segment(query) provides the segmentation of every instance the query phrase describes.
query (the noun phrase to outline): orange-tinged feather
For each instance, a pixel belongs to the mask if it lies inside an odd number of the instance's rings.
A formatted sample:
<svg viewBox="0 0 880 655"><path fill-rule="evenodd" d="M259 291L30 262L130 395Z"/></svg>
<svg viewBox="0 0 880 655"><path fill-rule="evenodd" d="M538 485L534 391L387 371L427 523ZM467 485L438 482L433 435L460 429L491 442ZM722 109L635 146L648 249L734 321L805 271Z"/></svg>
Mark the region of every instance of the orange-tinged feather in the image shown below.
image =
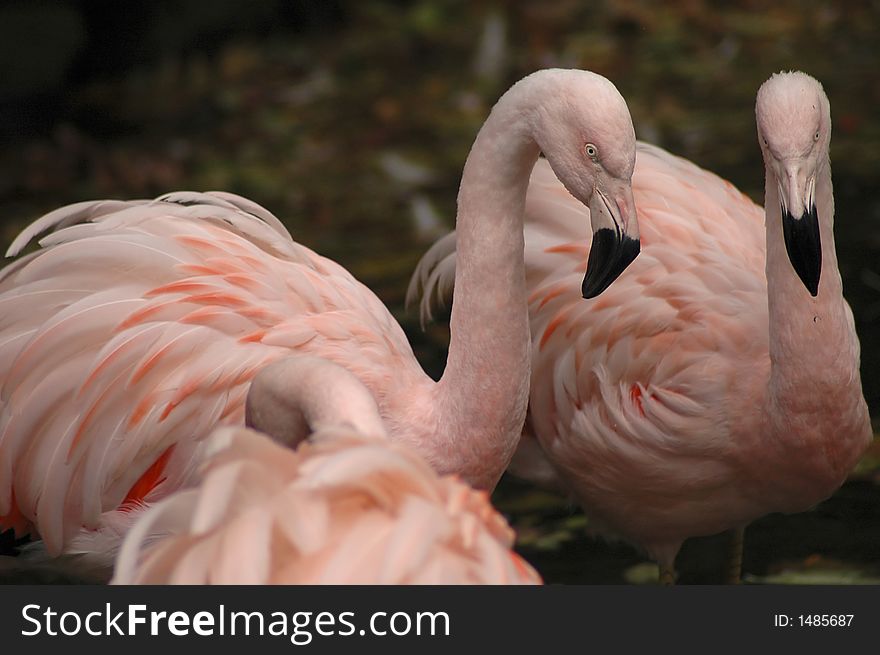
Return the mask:
<svg viewBox="0 0 880 655"><path fill-rule="evenodd" d="M135 346L137 342L133 339L123 344L110 353L98 364L89 376L80 387L77 397L81 397L90 387L100 380L103 371L115 361L129 350Z"/></svg>
<svg viewBox="0 0 880 655"><path fill-rule="evenodd" d="M179 270L192 276L210 276L219 275L220 273L217 269L203 264L187 263L189 264L183 264L179 266Z"/></svg>
<svg viewBox="0 0 880 655"><path fill-rule="evenodd" d="M538 306L538 310L542 308L550 301L554 298L558 297L567 291L568 285L563 283L557 285L545 294Z"/></svg>
<svg viewBox="0 0 880 655"><path fill-rule="evenodd" d="M243 255L238 258L242 263L247 265L248 267L261 272L266 272L267 268L265 262L248 255Z"/></svg>
<svg viewBox="0 0 880 655"><path fill-rule="evenodd" d="M630 387L630 397L633 402L636 406L641 416L644 417L645 415L644 409L642 403L642 396L643 394L640 387L636 382Z"/></svg>
<svg viewBox="0 0 880 655"><path fill-rule="evenodd" d="M260 362L257 364L249 367L238 373L233 382L233 386L237 386L246 382L249 382L256 374L259 370L265 366L265 362Z"/></svg>
<svg viewBox="0 0 880 655"><path fill-rule="evenodd" d="M240 307L247 304L247 301L239 297L228 292L216 291L215 292L196 295L189 297L188 300L192 302L209 304L212 303L223 306L232 307Z"/></svg>
<svg viewBox="0 0 880 655"><path fill-rule="evenodd" d="M249 343L260 342L265 336L268 330L258 330L254 332L239 338L239 343Z"/></svg>
<svg viewBox="0 0 880 655"><path fill-rule="evenodd" d="M142 399L135 408L131 415L127 425L129 430L138 424L152 407L155 402L152 393Z"/></svg>
<svg viewBox="0 0 880 655"><path fill-rule="evenodd" d="M150 297L172 293L185 293L212 290L216 289L216 285L202 281L190 279L185 279L165 284L148 291L143 296Z"/></svg>
<svg viewBox="0 0 880 655"><path fill-rule="evenodd" d="M168 402L159 419L159 422L164 421L173 410L189 396L196 391L197 391L203 382L203 379L199 378L199 379L192 380L182 386L172 400Z"/></svg>
<svg viewBox="0 0 880 655"><path fill-rule="evenodd" d="M231 386L230 383L234 376L234 372L226 371L216 379L216 380L207 390L211 392L216 392L227 387Z"/></svg>
<svg viewBox="0 0 880 655"><path fill-rule="evenodd" d="M141 476L130 489L127 494L121 505L135 505L142 504L146 496L165 479L162 475L169 459L176 445L172 443L159 457Z"/></svg>
<svg viewBox="0 0 880 655"><path fill-rule="evenodd" d="M576 242L571 242L545 248L544 252L549 253L573 253L578 254L586 252L586 247L584 244Z"/></svg>
<svg viewBox="0 0 880 655"><path fill-rule="evenodd" d="M568 313L568 307L564 308L552 318L545 329L539 344L539 350L543 348L554 332L562 325Z"/></svg>
<svg viewBox="0 0 880 655"><path fill-rule="evenodd" d="M191 324L207 326L211 324L215 319L226 314L227 310L209 306L201 307L193 311L178 319L177 322L185 324Z"/></svg>
<svg viewBox="0 0 880 655"><path fill-rule="evenodd" d="M224 276L224 280L234 285L250 289L257 289L261 287L260 283L254 279L252 275L245 273L232 273Z"/></svg>
<svg viewBox="0 0 880 655"><path fill-rule="evenodd" d="M10 529L12 529L15 537L18 538L24 537L32 531L33 523L24 516L16 502L14 489L11 496L11 508L8 514L0 515L0 532Z"/></svg>
<svg viewBox="0 0 880 655"><path fill-rule="evenodd" d="M534 576L534 570L527 564L523 558L519 556L516 552L510 550L509 556L518 574L524 579L529 579Z"/></svg>
<svg viewBox="0 0 880 655"><path fill-rule="evenodd" d="M264 322L279 323L283 319L276 313L258 306L250 306L238 310L238 313L244 317Z"/></svg>
<svg viewBox="0 0 880 655"><path fill-rule="evenodd" d="M174 235L172 238L184 245L192 246L204 251L211 251L215 253L225 254L223 250L216 245L211 239L190 235Z"/></svg>
<svg viewBox="0 0 880 655"><path fill-rule="evenodd" d="M171 305L185 301L185 299L180 299L176 298L171 300L160 303L147 306L132 313L123 321L117 326L115 332L120 332L139 324L146 322L152 317L159 313L164 309Z"/></svg>
<svg viewBox="0 0 880 655"><path fill-rule="evenodd" d="M103 399L104 393L97 402L95 402L89 410L83 417L68 449L67 457L69 458L85 433L87 427L100 405L100 400Z"/></svg>
<svg viewBox="0 0 880 655"><path fill-rule="evenodd" d="M145 361L134 373L130 381L129 386L136 384L153 369L170 349L171 344L166 344Z"/></svg>

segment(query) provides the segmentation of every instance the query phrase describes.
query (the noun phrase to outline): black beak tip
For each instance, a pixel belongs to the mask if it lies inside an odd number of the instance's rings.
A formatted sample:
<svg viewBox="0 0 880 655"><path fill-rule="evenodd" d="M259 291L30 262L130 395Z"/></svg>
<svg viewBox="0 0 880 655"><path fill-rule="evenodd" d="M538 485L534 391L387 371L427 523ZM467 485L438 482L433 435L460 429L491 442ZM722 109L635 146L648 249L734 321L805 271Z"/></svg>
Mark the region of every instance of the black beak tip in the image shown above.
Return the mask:
<svg viewBox="0 0 880 655"><path fill-rule="evenodd" d="M585 299L590 299L599 295L612 284L629 265L633 262L640 252L640 241L624 235L619 237L617 232L609 228L602 228L594 233L585 276L582 286L582 294Z"/></svg>
<svg viewBox="0 0 880 655"><path fill-rule="evenodd" d="M817 297L821 272L822 254L817 212L814 205L797 220L787 211L783 211L782 223L785 243L788 256L794 270L812 297Z"/></svg>

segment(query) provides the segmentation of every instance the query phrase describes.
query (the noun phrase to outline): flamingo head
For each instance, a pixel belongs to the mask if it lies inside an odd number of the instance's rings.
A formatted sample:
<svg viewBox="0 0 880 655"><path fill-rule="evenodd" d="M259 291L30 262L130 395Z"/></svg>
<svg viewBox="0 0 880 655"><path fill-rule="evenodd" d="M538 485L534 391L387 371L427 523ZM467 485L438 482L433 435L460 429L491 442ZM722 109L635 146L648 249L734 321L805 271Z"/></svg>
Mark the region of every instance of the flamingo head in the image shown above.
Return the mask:
<svg viewBox="0 0 880 655"><path fill-rule="evenodd" d="M796 273L812 296L817 296L821 270L822 254L815 194L816 177L821 168L828 165L828 153L831 129L829 101L820 83L802 72L776 73L762 85L757 95L756 114L759 141L768 174L772 173L777 183L784 239L789 259Z"/></svg>
<svg viewBox="0 0 880 655"><path fill-rule="evenodd" d="M607 288L639 254L640 248L638 224L631 180L635 161L635 135L630 114L625 101L612 83L604 77L585 71L559 71L565 81L547 92L553 94L553 101L542 103L538 112L535 132L540 147L556 175L570 193L590 209L590 219L593 236L582 291L585 298L595 297Z"/></svg>

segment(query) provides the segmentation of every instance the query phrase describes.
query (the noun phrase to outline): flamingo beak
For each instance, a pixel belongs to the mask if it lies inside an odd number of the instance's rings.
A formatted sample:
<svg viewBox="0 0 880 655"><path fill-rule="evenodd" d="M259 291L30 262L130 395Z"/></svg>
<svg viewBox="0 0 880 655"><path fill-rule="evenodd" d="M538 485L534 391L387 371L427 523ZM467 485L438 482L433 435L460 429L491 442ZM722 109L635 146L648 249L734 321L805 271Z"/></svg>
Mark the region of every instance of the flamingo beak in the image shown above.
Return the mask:
<svg viewBox="0 0 880 655"><path fill-rule="evenodd" d="M631 185L627 182L614 194L605 195L600 189L595 189L589 203L593 233L585 277L582 286L583 297L587 299L596 297L612 284L638 255L640 251L639 231Z"/></svg>
<svg viewBox="0 0 880 655"><path fill-rule="evenodd" d="M795 164L790 164L785 167L785 174L780 176L779 191L782 212L782 223L784 239L790 262L804 285L813 297L817 296L821 270L822 256L818 217L814 199L815 185L815 175L807 180L802 168Z"/></svg>

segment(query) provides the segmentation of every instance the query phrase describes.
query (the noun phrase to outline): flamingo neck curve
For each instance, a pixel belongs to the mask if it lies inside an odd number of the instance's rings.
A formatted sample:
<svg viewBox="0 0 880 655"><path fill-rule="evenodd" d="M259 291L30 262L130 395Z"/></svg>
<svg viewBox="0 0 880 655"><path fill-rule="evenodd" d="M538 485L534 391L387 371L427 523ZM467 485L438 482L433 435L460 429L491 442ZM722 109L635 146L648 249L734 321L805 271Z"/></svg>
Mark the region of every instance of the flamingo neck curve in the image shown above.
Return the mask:
<svg viewBox="0 0 880 655"><path fill-rule="evenodd" d="M465 164L459 194L456 226L457 242L456 292L450 319L450 342L445 372L432 391L432 403L439 447L443 449L441 468L458 471L465 480L480 488L492 489L506 468L519 441L527 407L530 370L530 342L524 260L523 215L530 174L539 154L532 124L535 108L541 99L540 83L532 77L514 86L497 103L478 135Z"/></svg>

